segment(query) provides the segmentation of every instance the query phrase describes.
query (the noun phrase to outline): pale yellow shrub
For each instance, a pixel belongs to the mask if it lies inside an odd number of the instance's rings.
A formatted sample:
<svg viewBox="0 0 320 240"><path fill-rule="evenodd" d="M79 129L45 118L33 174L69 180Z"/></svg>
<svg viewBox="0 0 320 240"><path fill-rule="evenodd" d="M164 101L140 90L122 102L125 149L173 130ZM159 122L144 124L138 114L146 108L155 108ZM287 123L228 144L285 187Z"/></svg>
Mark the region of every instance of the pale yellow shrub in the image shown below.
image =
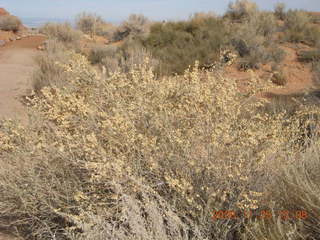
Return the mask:
<svg viewBox="0 0 320 240"><path fill-rule="evenodd" d="M65 238L67 233L77 239L90 239L92 229L104 229L104 235L97 234L97 239L111 236L117 239L157 239L158 234L165 239L193 239L203 239L211 237L218 239L227 239L232 227L240 227L242 222L211 222L211 211L223 209L238 210L257 209L263 206L262 201L265 197L268 177L277 172L274 166L297 152L296 139L301 135L298 115L287 116L285 112L274 114L259 110L265 101L253 98L257 93L264 91L269 85L252 76L248 92L240 94L235 79L226 79L217 73L201 72L197 63L181 76L156 78L147 61L127 72L115 72L107 77L99 75L84 56L71 53L70 61L60 64L68 78L69 87L48 86L42 89L41 94L30 99L30 110L34 111L29 125L25 127L6 122L1 124L0 165L0 214L20 231L41 239ZM167 232L155 227L168 220ZM191 235L181 235L181 231L186 232ZM19 165L20 158L24 163Z"/></svg>

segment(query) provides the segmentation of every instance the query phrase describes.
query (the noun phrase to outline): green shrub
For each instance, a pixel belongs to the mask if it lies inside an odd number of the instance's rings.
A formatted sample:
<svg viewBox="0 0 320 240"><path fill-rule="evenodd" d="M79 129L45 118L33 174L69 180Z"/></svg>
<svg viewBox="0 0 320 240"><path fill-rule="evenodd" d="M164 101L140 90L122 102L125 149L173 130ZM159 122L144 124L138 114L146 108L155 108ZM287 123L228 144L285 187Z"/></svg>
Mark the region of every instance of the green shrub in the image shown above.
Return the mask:
<svg viewBox="0 0 320 240"><path fill-rule="evenodd" d="M257 4L249 0L237 0L233 3L230 3L228 7L228 9L226 13L226 16L231 17L231 19L235 20L239 20L245 17L249 17L253 14L254 14L258 11L258 7Z"/></svg>
<svg viewBox="0 0 320 240"><path fill-rule="evenodd" d="M226 44L228 38L226 28L222 20L214 17L207 17L209 18L193 19L186 21L162 23L157 23L151 26L150 33L142 42L143 46L145 46L147 50L150 50L153 56L161 61L158 71L163 74L182 73L188 66L193 65L196 60L200 61L200 65L208 65L219 59L220 48Z"/></svg>
<svg viewBox="0 0 320 240"><path fill-rule="evenodd" d="M46 35L51 39L55 39L66 44L73 45L77 45L81 37L81 32L73 29L70 24L66 23L62 24L52 23L47 23L39 29L40 33L42 33Z"/></svg>
<svg viewBox="0 0 320 240"><path fill-rule="evenodd" d="M22 24L20 19L14 16L8 15L4 15L6 16L0 16L0 30L7 31L11 31L16 32L20 29L19 28L21 25Z"/></svg>

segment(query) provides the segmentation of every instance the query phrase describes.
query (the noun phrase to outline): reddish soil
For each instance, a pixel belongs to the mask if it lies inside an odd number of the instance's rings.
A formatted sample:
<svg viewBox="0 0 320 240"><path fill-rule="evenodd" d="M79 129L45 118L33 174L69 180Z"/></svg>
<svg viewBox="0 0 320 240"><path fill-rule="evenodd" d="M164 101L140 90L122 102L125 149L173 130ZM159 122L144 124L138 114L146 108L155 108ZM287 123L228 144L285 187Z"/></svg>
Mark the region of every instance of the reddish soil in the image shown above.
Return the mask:
<svg viewBox="0 0 320 240"><path fill-rule="evenodd" d="M311 48L306 45L300 44L296 45L292 44L285 44L280 46L284 50L286 54L285 58L281 64L281 68L287 81L286 85L280 88L275 85L275 89L270 89L269 93L280 95L288 95L297 93L301 93L309 90L313 88L313 75L312 70L310 64L300 63L297 58L297 52L301 50L307 50ZM237 70L238 69L235 63L234 65L227 67L225 73L226 77L232 78L237 80L240 89L246 89L247 83L253 76L256 77L262 81L270 80L272 76L271 65L269 64L264 65L258 70L253 71L253 75L250 71L246 72Z"/></svg>
<svg viewBox="0 0 320 240"><path fill-rule="evenodd" d="M22 39L7 43L4 47L0 48L0 114L0 118L12 118L25 119L26 114L24 106L20 101L21 96L25 94L30 87L30 77L36 66L33 59L38 53L37 47L46 39L41 36L30 36Z"/></svg>

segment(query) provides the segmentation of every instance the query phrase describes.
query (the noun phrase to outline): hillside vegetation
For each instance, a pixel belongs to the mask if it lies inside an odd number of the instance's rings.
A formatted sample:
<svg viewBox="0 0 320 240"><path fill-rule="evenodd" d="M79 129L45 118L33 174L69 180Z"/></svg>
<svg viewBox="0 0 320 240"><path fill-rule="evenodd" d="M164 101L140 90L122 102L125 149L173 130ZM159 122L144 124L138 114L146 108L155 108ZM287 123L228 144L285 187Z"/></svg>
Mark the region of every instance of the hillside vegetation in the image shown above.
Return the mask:
<svg viewBox="0 0 320 240"><path fill-rule="evenodd" d="M1 120L0 125L0 227L30 239L103 240L107 239L176 240L252 240L256 239L281 240L300 240L319 239L320 233L319 209L320 205L319 117L320 113L318 91L290 96L278 96L270 100L258 97L276 85L256 77L253 71L265 64L281 65L285 53L280 47L281 41L304 42L315 52L303 54L302 62L311 66L316 80L320 78L318 51L319 36L312 22L307 21L302 24L306 34L297 33L301 30L292 19L308 19L303 11L286 11L279 4L274 12L261 12L253 2L239 0L230 5L226 15L196 14L187 21L160 23L152 23L143 16L133 15L121 25L108 30L100 25L106 24L96 15L80 14L76 31L68 25L48 24L40 30L49 37L45 50L37 60L39 68L33 75L34 93L25 99L29 113L29 123L25 125L12 120ZM225 66L236 65L239 70L252 72L245 89L239 89L237 79L224 77ZM116 40L117 44L100 44L95 40L96 34ZM92 35L84 44L84 34Z"/></svg>

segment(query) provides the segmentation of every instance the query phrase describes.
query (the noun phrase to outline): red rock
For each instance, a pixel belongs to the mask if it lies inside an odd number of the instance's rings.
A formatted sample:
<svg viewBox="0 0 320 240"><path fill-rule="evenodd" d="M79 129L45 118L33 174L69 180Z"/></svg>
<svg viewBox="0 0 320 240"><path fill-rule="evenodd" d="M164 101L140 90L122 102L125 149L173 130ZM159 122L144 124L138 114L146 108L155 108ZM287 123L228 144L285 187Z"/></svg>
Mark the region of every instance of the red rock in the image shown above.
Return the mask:
<svg viewBox="0 0 320 240"><path fill-rule="evenodd" d="M10 15L9 12L7 12L4 8L0 8L0 16L9 15Z"/></svg>

